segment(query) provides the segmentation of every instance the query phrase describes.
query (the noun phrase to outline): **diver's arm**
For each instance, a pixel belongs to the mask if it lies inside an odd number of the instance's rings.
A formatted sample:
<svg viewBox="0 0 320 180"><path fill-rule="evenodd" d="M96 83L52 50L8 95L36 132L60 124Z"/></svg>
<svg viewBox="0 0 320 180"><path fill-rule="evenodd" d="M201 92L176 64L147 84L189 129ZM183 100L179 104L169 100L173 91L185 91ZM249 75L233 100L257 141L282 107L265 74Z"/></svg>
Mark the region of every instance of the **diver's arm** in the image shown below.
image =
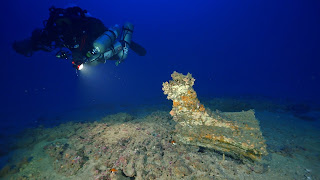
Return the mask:
<svg viewBox="0 0 320 180"><path fill-rule="evenodd" d="M32 36L23 40L19 41L15 41L12 46L15 51L20 54L28 57L32 56L33 52L41 50L49 52L53 50L51 47L51 45L53 42L53 40L51 40L46 32L41 29L36 29L32 32Z"/></svg>
<svg viewBox="0 0 320 180"><path fill-rule="evenodd" d="M45 51L50 52L55 48L51 47L54 45L52 44L56 44L55 37L52 36L54 35L49 34L49 32L45 30L41 29L35 29L32 33L31 39L33 47L33 51L37 51L41 50Z"/></svg>
<svg viewBox="0 0 320 180"><path fill-rule="evenodd" d="M34 52L32 46L33 48L32 42L30 38L28 38L20 41L16 41L12 44L12 48L18 53L27 57L31 57L33 53Z"/></svg>

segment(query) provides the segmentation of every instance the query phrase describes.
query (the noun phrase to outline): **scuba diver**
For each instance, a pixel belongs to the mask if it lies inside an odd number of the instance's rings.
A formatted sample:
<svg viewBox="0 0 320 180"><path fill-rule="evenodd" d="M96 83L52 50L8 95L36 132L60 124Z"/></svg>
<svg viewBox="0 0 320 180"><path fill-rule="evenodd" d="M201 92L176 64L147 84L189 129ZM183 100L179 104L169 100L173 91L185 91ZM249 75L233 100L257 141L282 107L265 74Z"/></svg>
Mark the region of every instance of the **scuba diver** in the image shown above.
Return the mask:
<svg viewBox="0 0 320 180"><path fill-rule="evenodd" d="M43 22L45 28L33 30L31 37L23 40L14 42L13 45L13 49L18 53L28 57L31 57L34 52L42 50L48 52L56 51L56 57L58 58L71 60L72 64L77 70L81 70L83 68L83 64L94 65L107 62L105 60L116 60L116 66L128 57L129 48L142 57L146 54L146 50L140 45L131 40L134 27L131 23L125 23L121 28L117 25L107 28L104 25L99 19L91 17L86 10L82 10L79 6L71 7L65 9L61 8L56 8L52 6L49 10L50 14L49 19Z"/></svg>

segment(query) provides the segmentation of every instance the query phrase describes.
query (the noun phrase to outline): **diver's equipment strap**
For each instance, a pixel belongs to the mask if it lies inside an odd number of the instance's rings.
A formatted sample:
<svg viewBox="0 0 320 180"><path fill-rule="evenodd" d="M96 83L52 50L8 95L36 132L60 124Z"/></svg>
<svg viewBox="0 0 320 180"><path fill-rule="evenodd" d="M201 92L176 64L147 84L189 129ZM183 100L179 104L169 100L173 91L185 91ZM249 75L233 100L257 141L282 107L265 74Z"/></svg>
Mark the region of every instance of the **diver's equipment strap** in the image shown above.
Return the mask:
<svg viewBox="0 0 320 180"><path fill-rule="evenodd" d="M123 27L123 30L126 30L131 32L132 34L133 32L133 30L125 27Z"/></svg>
<svg viewBox="0 0 320 180"><path fill-rule="evenodd" d="M113 36L114 39L118 38L117 37L116 33L113 31L109 29L107 29L107 30L104 34L107 35L111 40L112 38L112 37L106 33L107 32L111 32Z"/></svg>

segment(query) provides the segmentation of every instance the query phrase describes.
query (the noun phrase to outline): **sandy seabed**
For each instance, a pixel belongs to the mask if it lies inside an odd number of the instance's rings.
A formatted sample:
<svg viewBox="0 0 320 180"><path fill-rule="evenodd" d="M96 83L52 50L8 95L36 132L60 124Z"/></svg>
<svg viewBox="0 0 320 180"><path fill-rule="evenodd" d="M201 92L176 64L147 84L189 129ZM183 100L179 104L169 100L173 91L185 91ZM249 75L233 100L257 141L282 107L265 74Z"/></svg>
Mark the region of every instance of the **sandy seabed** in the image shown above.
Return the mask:
<svg viewBox="0 0 320 180"><path fill-rule="evenodd" d="M237 160L210 149L182 144L175 139L175 123L167 111L154 111L143 117L136 117L126 113L119 113L107 116L98 121L77 123L73 122L65 123L53 128L45 128L41 127L27 130L21 135L21 139L17 142L12 157L0 172L1 179L12 179L16 180L33 179L39 180L44 179L56 180L73 179L77 180L116 179L135 179L139 180L152 179L255 179L271 179L275 180L286 179L320 179L320 128L309 122L303 120L286 111L278 112L271 110L256 110L256 115L267 143L269 155L264 157L260 162L254 162Z"/></svg>

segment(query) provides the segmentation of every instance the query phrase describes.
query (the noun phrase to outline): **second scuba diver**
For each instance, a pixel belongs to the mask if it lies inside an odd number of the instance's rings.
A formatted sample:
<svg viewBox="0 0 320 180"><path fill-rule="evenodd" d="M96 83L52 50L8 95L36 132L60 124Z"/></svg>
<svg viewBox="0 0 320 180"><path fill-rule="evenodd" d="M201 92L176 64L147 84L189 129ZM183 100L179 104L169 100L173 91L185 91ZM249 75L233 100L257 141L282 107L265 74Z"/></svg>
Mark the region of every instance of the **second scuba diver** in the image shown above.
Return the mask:
<svg viewBox="0 0 320 180"><path fill-rule="evenodd" d="M56 51L56 57L64 59L69 59L77 70L81 70L84 64L93 65L104 63L108 60L115 60L117 65L127 58L128 54L129 48L142 57L146 54L146 50L140 45L131 40L134 27L131 23L125 23L121 28L117 25L107 28L104 25L99 19L91 17L86 10L83 10L79 7L75 6L64 9L52 7L49 9L50 13L49 19L44 22L44 28L34 30L31 37L23 40L14 42L13 45L13 49L18 53L28 57L32 56L33 53L40 50L48 52Z"/></svg>

